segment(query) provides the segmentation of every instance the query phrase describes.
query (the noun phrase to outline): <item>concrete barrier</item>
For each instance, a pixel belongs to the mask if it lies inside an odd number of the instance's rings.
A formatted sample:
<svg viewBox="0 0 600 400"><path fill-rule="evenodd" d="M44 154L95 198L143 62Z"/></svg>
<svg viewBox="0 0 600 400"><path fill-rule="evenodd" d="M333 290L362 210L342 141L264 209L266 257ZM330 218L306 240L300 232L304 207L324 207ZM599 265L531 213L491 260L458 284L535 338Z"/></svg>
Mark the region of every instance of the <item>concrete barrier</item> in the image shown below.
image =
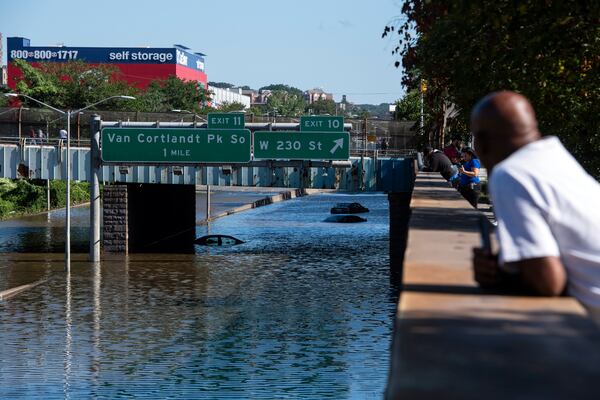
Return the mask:
<svg viewBox="0 0 600 400"><path fill-rule="evenodd" d="M31 289L37 286L46 282L48 280L44 279L42 279L32 283L18 286L13 288L2 291L0 291L0 300L5 300L15 296L23 292Z"/></svg>
<svg viewBox="0 0 600 400"><path fill-rule="evenodd" d="M484 291L477 286L472 277L471 248L478 246L480 241L477 223L480 213L475 210L437 174L418 173L411 203L412 214L409 225L409 234L403 269L403 283L395 323L390 370L386 398L395 399L597 399L600 374L600 331L576 300L570 297L548 298Z"/></svg>

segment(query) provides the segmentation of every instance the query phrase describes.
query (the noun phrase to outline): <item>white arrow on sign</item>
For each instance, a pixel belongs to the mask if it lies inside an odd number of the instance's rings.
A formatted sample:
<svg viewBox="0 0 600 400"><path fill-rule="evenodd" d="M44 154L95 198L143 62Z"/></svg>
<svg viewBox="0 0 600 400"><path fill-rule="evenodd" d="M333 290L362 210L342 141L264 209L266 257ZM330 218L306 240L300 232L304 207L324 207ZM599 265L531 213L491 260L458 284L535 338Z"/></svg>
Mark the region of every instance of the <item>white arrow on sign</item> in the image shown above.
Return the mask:
<svg viewBox="0 0 600 400"><path fill-rule="evenodd" d="M343 138L341 138L334 141L335 144L334 146L330 151L333 155L338 148L342 148L343 150Z"/></svg>

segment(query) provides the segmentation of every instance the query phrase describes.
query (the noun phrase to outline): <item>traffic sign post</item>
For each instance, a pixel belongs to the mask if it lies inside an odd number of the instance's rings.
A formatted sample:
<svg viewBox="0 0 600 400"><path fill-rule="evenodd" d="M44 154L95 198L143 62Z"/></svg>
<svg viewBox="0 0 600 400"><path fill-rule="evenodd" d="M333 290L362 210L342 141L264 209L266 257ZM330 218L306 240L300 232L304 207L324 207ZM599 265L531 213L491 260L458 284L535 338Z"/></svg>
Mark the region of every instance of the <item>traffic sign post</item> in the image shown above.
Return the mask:
<svg viewBox="0 0 600 400"><path fill-rule="evenodd" d="M300 131L311 132L344 132L344 117L338 116L301 116L300 121Z"/></svg>
<svg viewBox="0 0 600 400"><path fill-rule="evenodd" d="M258 131L254 133L254 159L260 160L269 159L282 159L331 160L347 160L349 157L349 145L350 135L346 132L313 132L281 131L277 132L269 131Z"/></svg>
<svg viewBox="0 0 600 400"><path fill-rule="evenodd" d="M243 129L180 129L158 128L103 128L102 133L102 142L101 157L104 162L143 163L167 163L171 164L200 163L248 163L251 158L251 135L249 130Z"/></svg>
<svg viewBox="0 0 600 400"><path fill-rule="evenodd" d="M209 129L244 129L245 123L245 113L208 113L207 118L207 124Z"/></svg>

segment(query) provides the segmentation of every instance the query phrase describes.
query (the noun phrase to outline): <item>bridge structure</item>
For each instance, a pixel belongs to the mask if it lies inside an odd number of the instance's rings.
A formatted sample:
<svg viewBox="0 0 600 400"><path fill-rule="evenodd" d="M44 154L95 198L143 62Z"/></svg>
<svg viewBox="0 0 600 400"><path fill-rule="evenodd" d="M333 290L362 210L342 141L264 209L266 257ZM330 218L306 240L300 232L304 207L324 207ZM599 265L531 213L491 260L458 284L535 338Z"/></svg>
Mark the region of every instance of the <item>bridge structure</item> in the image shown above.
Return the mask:
<svg viewBox="0 0 600 400"><path fill-rule="evenodd" d="M305 153L294 153L294 147L299 140L307 150L311 135L320 135L324 132L301 132L301 123L247 123L240 127L247 131L251 142L248 159L239 160L230 154L233 150L229 146L218 161L182 160L186 150L164 148L166 160L147 159L147 153L155 149L148 144L143 152L120 142L118 147L108 145L121 132L144 134L144 138L157 138L159 133L172 132L173 137L187 133L194 134L198 132L210 136L211 126L204 123L102 121L98 115L91 119L92 135L91 140L71 147L68 154L64 141L27 138L0 139L0 177L44 180L67 179L66 158L70 156L71 180L90 182L90 259L98 262L100 258L100 213L103 212L103 242L105 251L112 252L186 251L182 244L191 250L195 232L195 202L197 185L299 188L334 189L351 192L366 191L407 192L411 190L414 169L412 157L380 157L377 151L349 157L349 141L333 141L316 156ZM292 138L299 139L294 141L279 141L285 156L281 157L265 151L263 157L255 139L262 133L264 140ZM232 133L235 127L216 127L214 140L219 132ZM351 124L344 124L342 117L330 117L342 119L337 133L351 129ZM213 155L208 152L203 159L210 159ZM332 154L345 150L340 157ZM110 149L124 149L111 153ZM104 183L102 193L99 184Z"/></svg>

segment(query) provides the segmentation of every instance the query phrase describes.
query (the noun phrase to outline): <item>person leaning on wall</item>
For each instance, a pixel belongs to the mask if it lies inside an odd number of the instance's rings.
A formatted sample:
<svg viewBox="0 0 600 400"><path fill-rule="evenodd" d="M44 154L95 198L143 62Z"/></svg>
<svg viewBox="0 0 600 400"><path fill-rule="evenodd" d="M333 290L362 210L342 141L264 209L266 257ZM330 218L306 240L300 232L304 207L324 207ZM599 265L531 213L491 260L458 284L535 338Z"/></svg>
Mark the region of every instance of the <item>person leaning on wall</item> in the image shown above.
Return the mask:
<svg viewBox="0 0 600 400"><path fill-rule="evenodd" d="M555 136L541 137L532 105L525 97L514 92L506 91L490 94L477 103L471 115L471 127L475 141L475 146L489 174L489 190L498 223L497 235L500 247L499 254L491 254L488 250L477 248L473 250L473 264L475 280L482 286L499 289L518 285L537 295L558 296L565 291L574 297L585 307L592 318L600 325L600 208L597 203L600 198L600 185L596 179L587 173Z"/></svg>

